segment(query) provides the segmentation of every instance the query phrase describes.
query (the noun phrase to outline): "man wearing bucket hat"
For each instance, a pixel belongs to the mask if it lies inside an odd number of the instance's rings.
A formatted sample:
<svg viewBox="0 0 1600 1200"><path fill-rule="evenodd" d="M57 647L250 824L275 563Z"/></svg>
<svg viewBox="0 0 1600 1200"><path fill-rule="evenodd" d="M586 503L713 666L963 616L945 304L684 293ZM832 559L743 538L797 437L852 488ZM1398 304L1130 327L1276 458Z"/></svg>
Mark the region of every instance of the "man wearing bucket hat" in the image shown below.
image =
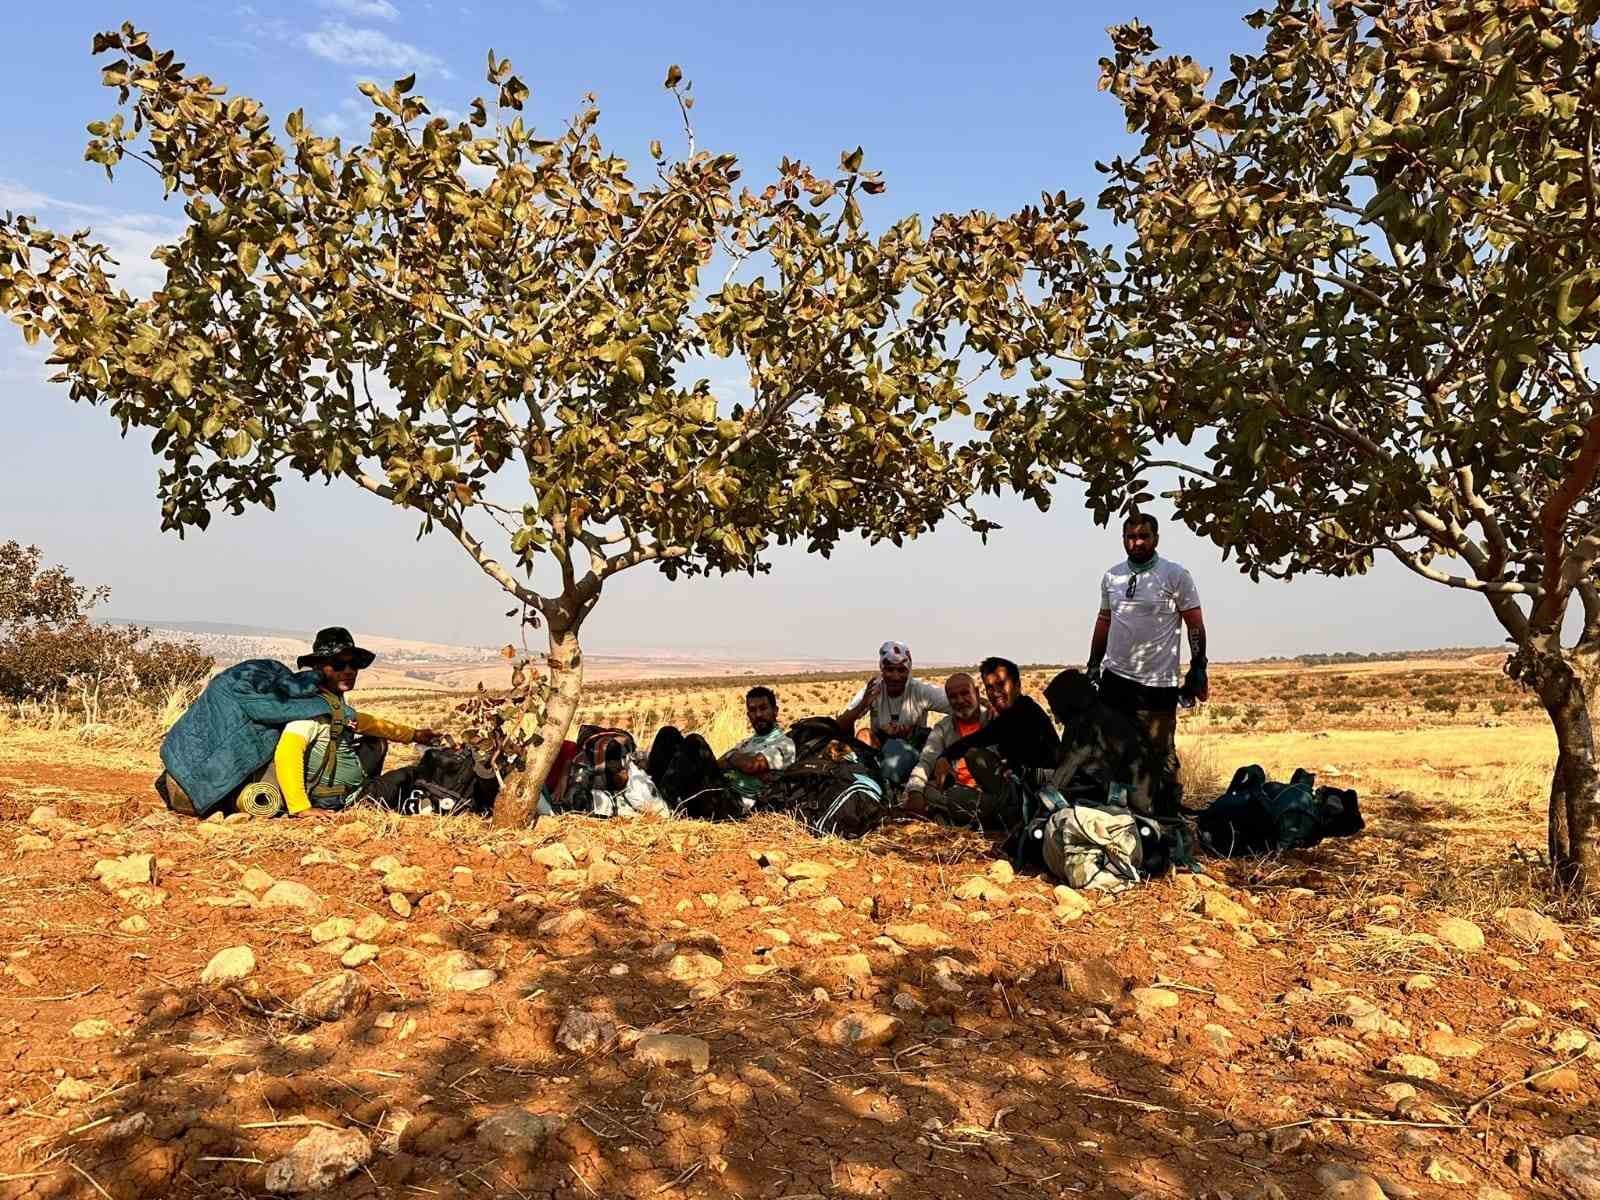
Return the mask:
<svg viewBox="0 0 1600 1200"><path fill-rule="evenodd" d="M864 714L871 713L868 740L881 750L885 781L893 788L902 788L911 774L929 734L925 716L931 711L949 715L950 703L943 688L912 676L912 654L904 642L887 641L879 649L879 672L868 680L837 719L845 734L854 734L856 723Z"/></svg>
<svg viewBox="0 0 1600 1200"><path fill-rule="evenodd" d="M429 729L419 729L357 712L344 698L356 685L358 672L371 665L376 655L356 645L348 629L328 626L317 634L311 651L298 657L298 667L315 669L321 674L323 696L330 703L327 717L289 722L280 734L273 760L275 778L289 816L315 808L339 810L353 803L372 780L381 773L389 741L434 746L441 736Z"/></svg>

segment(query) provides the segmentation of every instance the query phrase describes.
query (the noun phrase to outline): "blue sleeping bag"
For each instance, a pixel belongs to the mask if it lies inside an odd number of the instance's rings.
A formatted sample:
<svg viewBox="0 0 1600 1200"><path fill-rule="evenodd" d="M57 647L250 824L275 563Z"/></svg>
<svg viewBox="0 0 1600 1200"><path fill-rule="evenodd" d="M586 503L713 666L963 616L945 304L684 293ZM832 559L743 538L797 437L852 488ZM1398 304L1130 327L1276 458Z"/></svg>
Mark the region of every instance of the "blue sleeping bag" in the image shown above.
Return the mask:
<svg viewBox="0 0 1600 1200"><path fill-rule="evenodd" d="M161 748L161 758L168 775L182 788L197 818L209 815L272 757L282 728L291 721L329 716L329 703L322 691L322 677L317 670L294 671L277 660L246 660L216 675L167 734Z"/></svg>

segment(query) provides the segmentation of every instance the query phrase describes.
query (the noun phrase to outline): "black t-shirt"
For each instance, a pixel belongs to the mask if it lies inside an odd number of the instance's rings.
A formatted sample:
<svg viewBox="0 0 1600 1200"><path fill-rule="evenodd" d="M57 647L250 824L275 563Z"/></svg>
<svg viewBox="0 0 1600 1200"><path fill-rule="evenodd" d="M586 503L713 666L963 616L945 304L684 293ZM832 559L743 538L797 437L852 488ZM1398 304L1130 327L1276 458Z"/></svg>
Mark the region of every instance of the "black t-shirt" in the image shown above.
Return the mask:
<svg viewBox="0 0 1600 1200"><path fill-rule="evenodd" d="M994 747L1012 768L1033 768L1053 770L1059 761L1060 741L1055 726L1042 707L1026 695L1018 697L1008 709L996 715L978 731L953 743L944 750L942 757L952 762L960 761L969 751L982 747Z"/></svg>

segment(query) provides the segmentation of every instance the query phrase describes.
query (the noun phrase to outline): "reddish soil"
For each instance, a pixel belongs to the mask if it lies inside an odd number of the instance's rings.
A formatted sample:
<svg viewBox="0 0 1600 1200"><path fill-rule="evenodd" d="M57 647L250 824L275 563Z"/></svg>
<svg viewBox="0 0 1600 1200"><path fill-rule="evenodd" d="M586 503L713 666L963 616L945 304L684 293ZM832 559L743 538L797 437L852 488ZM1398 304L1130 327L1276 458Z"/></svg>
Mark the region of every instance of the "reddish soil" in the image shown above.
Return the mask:
<svg viewBox="0 0 1600 1200"><path fill-rule="evenodd" d="M1569 929L1569 950L1518 946L1486 918L1487 948L1464 955L1421 935L1435 928L1420 879L1435 851L1413 823L1390 838L1380 802L1368 836L1270 864L1214 864L1219 885L1185 876L1155 882L1063 921L1048 879L1000 880L1005 898L955 901L953 890L994 861L987 841L922 825L895 825L861 843L819 842L773 817L739 827L556 819L523 836L359 813L336 818L198 825L160 810L143 774L10 767L0 779L0 1198L262 1196L267 1167L305 1134L301 1119L365 1131L376 1149L368 1165L321 1194L339 1197L1173 1197L1320 1196L1317 1168L1337 1163L1371 1173L1391 1196L1558 1195L1534 1175L1533 1146L1570 1133L1600 1134L1596 1059L1571 1055L1572 1030L1598 1037L1593 931ZM355 969L370 995L358 1013L320 1024L296 1016L293 998L340 967L307 933L319 919L386 916L378 959ZM1475 1057L1436 1056L1440 1075L1398 1102L1380 1089L1401 1079L1380 1065L1444 1028L1483 1043ZM560 1128L538 1152L511 1155L475 1136L479 1121L512 1105L559 1118ZM710 1045L709 1070L647 1065L630 1048L639 1031L694 1035ZM394 915L370 861L384 854L423 869L427 894L407 920ZM877 1050L842 1048L822 1036L837 1018L865 1010L899 1017L899 1033ZM158 887L113 895L90 876L96 860L140 852L157 856ZM319 914L263 906L241 883L247 868L306 885L323 901ZM555 1033L573 1008L604 1015L617 1036L585 1053L562 1049ZM204 987L199 976L216 951L248 944L259 965L243 983ZM454 949L497 974L482 992L447 992L435 968ZM723 972L698 990L669 972L674 953L719 959ZM1247 905L1244 925L1190 910L1212 892ZM586 875L555 875L532 856L560 839ZM940 931L929 946L884 941L888 928L915 923ZM821 884L785 884L802 859L833 869ZM1552 1092L1516 1083L1570 1057ZM1377 1006L1369 1029L1350 1011L1351 995ZM1422 970L1436 986L1407 985Z"/></svg>

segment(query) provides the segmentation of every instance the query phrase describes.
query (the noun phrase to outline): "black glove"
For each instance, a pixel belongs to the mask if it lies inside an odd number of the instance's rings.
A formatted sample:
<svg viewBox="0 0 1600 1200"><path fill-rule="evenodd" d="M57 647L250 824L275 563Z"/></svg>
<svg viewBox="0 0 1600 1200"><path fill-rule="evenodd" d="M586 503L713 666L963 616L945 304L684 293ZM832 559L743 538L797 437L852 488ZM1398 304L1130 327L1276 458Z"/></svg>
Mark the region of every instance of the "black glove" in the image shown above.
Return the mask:
<svg viewBox="0 0 1600 1200"><path fill-rule="evenodd" d="M1179 694L1180 702L1186 708L1194 706L1198 701L1200 694L1208 690L1207 661L1203 659L1191 660Z"/></svg>
<svg viewBox="0 0 1600 1200"><path fill-rule="evenodd" d="M1100 663L1094 663L1086 666L1084 673L1091 685L1098 689L1101 683L1102 671L1102 667Z"/></svg>

